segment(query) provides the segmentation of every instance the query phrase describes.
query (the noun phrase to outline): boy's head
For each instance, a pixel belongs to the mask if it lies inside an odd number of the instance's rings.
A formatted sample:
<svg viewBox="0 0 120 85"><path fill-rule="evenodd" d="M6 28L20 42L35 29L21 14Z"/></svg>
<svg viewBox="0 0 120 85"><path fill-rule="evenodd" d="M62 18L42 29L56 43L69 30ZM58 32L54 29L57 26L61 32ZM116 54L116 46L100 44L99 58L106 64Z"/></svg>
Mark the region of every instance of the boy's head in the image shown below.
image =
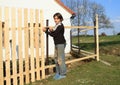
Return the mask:
<svg viewBox="0 0 120 85"><path fill-rule="evenodd" d="M63 21L63 18L61 14L59 13L55 13L53 17L56 24L58 24L58 23Z"/></svg>

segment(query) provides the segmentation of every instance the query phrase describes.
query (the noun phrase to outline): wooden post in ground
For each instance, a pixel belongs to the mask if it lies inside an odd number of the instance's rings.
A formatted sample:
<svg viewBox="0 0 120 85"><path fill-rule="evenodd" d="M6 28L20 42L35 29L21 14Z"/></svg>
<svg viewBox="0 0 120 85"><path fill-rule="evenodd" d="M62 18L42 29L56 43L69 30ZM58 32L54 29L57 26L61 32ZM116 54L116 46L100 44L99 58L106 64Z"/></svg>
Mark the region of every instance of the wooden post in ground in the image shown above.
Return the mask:
<svg viewBox="0 0 120 85"><path fill-rule="evenodd" d="M24 36L25 49L25 53L24 51L25 55L25 77L26 75L25 79L27 85L30 81L29 70L29 53L28 55L29 47L29 43L28 30L28 9L24 9L24 34L25 38Z"/></svg>
<svg viewBox="0 0 120 85"><path fill-rule="evenodd" d="M96 20L95 18L96 22L96 31L95 29L96 33L96 52L97 58L96 58L98 62L99 60L99 37L98 30L99 26L98 21L98 14L96 14Z"/></svg>
<svg viewBox="0 0 120 85"><path fill-rule="evenodd" d="M18 46L19 51L18 54L19 52L18 58L19 56L18 60L19 58L19 67L20 81L20 85L24 85L23 76L23 62L22 49L23 49L22 46L22 9L20 7L17 12L18 14L17 18L18 16L18 30L17 28L18 32L18 44L19 48Z"/></svg>
<svg viewBox="0 0 120 85"><path fill-rule="evenodd" d="M95 25L94 32L94 54L96 54L96 21L94 21L94 27ZM95 59L97 59L97 56L95 56Z"/></svg>
<svg viewBox="0 0 120 85"><path fill-rule="evenodd" d="M46 33L46 56L45 65L49 65L49 43L48 45L49 41L48 33ZM46 20L46 24L47 30L48 32L49 20ZM47 68L46 70L45 68L45 73L48 74L49 74L49 68Z"/></svg>
<svg viewBox="0 0 120 85"><path fill-rule="evenodd" d="M2 10L0 6L0 85L3 85L3 53L2 52L3 48L2 44L3 46L2 42L3 44L2 31L3 31L2 28L3 30L2 25Z"/></svg>
<svg viewBox="0 0 120 85"><path fill-rule="evenodd" d="M80 29L78 27L78 48L79 46L78 50L78 54L80 54L80 42L79 35Z"/></svg>
<svg viewBox="0 0 120 85"><path fill-rule="evenodd" d="M70 30L70 48L72 52L72 30Z"/></svg>
<svg viewBox="0 0 120 85"><path fill-rule="evenodd" d="M96 13L94 24L95 28L94 29L94 36L95 48L95 52L96 56L95 57L98 62L99 60L99 40L98 27L98 15Z"/></svg>
<svg viewBox="0 0 120 85"><path fill-rule="evenodd" d="M40 10L40 21L41 25L40 29L41 33L40 31L41 35L40 37L41 43L41 59L42 57L41 61L42 73L42 79L45 79L45 62L44 49L44 34L42 30L43 28L43 12L44 11Z"/></svg>

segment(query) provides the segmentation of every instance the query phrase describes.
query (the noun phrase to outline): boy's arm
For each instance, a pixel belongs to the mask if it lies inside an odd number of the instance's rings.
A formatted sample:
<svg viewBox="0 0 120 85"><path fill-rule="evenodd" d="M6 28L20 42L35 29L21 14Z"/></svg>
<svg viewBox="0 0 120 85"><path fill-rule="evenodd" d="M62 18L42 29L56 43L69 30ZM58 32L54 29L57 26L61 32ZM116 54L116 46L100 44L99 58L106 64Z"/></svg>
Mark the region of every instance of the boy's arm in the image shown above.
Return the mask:
<svg viewBox="0 0 120 85"><path fill-rule="evenodd" d="M64 26L63 25L59 25L56 30L52 31L49 32L49 31L44 32L47 33L51 36L53 37L57 36L62 29L64 29Z"/></svg>

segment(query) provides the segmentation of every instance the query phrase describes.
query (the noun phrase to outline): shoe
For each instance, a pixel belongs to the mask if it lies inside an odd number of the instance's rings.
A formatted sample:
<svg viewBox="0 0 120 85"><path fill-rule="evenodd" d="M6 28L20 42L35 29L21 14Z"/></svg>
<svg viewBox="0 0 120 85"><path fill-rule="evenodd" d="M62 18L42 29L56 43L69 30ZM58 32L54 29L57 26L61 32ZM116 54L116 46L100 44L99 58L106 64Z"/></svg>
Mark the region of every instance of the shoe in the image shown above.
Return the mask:
<svg viewBox="0 0 120 85"><path fill-rule="evenodd" d="M61 75L57 76L56 78L53 79L58 80L65 78L67 76Z"/></svg>
<svg viewBox="0 0 120 85"><path fill-rule="evenodd" d="M59 74L57 72L53 78L55 79L59 77Z"/></svg>

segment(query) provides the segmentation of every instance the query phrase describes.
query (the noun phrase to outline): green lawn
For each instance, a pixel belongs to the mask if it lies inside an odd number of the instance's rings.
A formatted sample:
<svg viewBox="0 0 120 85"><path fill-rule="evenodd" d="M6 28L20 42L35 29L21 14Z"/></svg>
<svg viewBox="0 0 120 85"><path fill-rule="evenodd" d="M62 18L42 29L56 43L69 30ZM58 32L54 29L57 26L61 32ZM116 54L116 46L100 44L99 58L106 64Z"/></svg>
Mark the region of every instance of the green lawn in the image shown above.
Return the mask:
<svg viewBox="0 0 120 85"><path fill-rule="evenodd" d="M54 80L53 77L54 76L52 76L47 79L43 80L30 84L31 85L120 85L120 57L116 56L103 56L105 55L101 56L101 59L103 59L110 63L111 65L112 66L108 66L100 62L94 61L89 62L87 63L83 63L82 65L80 64L79 66L80 61L79 63L74 63L76 66L71 69L70 68L67 74L67 77L65 79L59 80Z"/></svg>
<svg viewBox="0 0 120 85"><path fill-rule="evenodd" d="M99 38L100 52L102 52L102 53L110 50L111 49L111 53L114 53L112 51L115 50L119 49L120 47L120 35L115 35L117 36L100 36ZM80 44L76 43L78 42L77 39L79 37L73 37L73 42L72 43L80 47L81 49L90 51L94 51L95 44L94 43L94 37L92 36L88 36L84 37L86 36L81 36L80 39ZM120 51L118 50L116 54L120 55Z"/></svg>
<svg viewBox="0 0 120 85"><path fill-rule="evenodd" d="M109 36L105 37L100 37L100 49L103 50L103 48L105 52L107 49L110 53L109 53L104 52L103 54L101 50L100 55L100 59L101 59L111 64L111 66L106 65L101 62L98 62L93 60L89 62L79 61L81 62L72 63L71 66L73 68L68 68L67 77L64 79L59 80L55 80L54 81L53 76L49 77L49 78L44 80L38 81L34 83L28 84L31 85L120 85L120 55L117 55L113 53L114 54L110 54L111 52L111 48L113 50L117 48L117 50L120 50L120 36ZM88 43L90 43L93 44L93 37L84 37L83 40L82 39L81 37L81 41L82 40L81 42L83 45L88 45L87 44ZM86 46L86 48L84 46L84 50L89 48L90 51L92 48L92 46L89 46L90 44L88 46L88 47ZM74 44L76 44L76 42L77 38L75 36L74 40Z"/></svg>

